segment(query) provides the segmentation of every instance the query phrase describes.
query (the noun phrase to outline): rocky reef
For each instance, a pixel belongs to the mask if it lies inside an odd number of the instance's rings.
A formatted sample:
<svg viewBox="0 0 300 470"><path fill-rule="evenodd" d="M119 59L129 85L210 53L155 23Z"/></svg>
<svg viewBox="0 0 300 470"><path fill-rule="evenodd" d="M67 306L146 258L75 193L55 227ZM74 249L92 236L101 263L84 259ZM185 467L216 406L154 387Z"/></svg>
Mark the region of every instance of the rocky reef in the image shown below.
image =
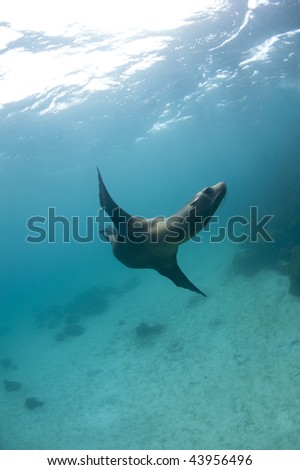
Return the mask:
<svg viewBox="0 0 300 470"><path fill-rule="evenodd" d="M290 295L300 296L300 194L300 190L298 186L291 189L291 194L284 202L275 207L273 212L274 216L270 224L269 232L273 239L273 242L269 242L261 241L257 243L248 243L245 250L240 252L236 253L233 259L233 269L236 274L241 274L249 277L254 275L262 269L269 269L277 271L281 274L289 276L290 281L289 290Z"/></svg>
<svg viewBox="0 0 300 470"><path fill-rule="evenodd" d="M295 247L294 247L292 256L290 261L289 268L290 284L289 289L289 293L296 296L300 296L300 245Z"/></svg>

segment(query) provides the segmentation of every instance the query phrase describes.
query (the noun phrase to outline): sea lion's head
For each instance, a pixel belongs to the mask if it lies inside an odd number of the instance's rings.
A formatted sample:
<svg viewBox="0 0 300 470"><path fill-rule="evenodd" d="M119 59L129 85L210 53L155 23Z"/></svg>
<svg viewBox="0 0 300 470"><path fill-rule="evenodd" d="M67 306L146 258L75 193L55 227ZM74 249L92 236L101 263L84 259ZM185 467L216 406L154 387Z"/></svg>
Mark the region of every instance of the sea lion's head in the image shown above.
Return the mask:
<svg viewBox="0 0 300 470"><path fill-rule="evenodd" d="M204 188L203 190L196 194L195 199L191 202L191 206L195 208L197 216L201 215L204 218L208 218L212 216L215 212L219 206L225 195L227 190L226 184L223 181L212 186Z"/></svg>

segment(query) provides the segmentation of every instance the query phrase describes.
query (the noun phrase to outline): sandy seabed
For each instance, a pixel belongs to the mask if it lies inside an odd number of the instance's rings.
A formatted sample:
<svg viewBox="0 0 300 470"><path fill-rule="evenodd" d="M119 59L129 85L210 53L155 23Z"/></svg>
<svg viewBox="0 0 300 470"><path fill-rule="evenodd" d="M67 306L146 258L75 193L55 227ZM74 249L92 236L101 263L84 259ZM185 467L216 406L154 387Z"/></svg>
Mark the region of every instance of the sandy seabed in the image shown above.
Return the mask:
<svg viewBox="0 0 300 470"><path fill-rule="evenodd" d="M120 296L111 297L109 308L103 314L87 317L84 326L86 330L82 336L68 338L64 341L54 341L54 330L38 328L33 319L2 338L1 355L12 359L18 366L17 370L0 370L2 380L17 380L23 385L19 391L7 392L1 385L0 449L300 449L300 299L288 294L289 279L271 271L262 271L251 278L233 274L231 263L236 248L231 246L210 246L201 252L192 245L181 252L179 264L194 283L207 293L207 298L173 286L168 280L151 271L128 271L128 276L138 276L142 283ZM139 337L135 329L141 323L166 326L160 333ZM23 405L30 395L44 401L44 406L30 411Z"/></svg>

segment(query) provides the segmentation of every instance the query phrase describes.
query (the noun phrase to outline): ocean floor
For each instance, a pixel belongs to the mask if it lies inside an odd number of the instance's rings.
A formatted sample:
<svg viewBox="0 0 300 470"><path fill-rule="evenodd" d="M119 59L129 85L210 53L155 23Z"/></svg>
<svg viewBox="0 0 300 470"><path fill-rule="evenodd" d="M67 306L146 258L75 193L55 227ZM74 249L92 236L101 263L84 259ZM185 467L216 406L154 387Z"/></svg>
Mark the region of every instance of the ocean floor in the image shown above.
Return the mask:
<svg viewBox="0 0 300 470"><path fill-rule="evenodd" d="M125 270L127 279L116 278L116 285L126 281L122 289L109 295L107 308L100 314L87 315L80 324L84 329L76 335L64 335L60 320L46 326L38 323L33 314L15 329L3 333L1 340L1 357L10 359L12 364L0 365L1 382L20 382L20 390L9 391L1 384L0 448L7 449L300 449L300 299L288 294L289 279L271 271L262 271L250 278L234 274L231 266L236 247L223 245L208 246L204 249L190 245L180 253L179 263L189 278L207 294L207 298L176 287L168 280L151 271ZM28 396L43 401L43 406L30 409L24 405Z"/></svg>

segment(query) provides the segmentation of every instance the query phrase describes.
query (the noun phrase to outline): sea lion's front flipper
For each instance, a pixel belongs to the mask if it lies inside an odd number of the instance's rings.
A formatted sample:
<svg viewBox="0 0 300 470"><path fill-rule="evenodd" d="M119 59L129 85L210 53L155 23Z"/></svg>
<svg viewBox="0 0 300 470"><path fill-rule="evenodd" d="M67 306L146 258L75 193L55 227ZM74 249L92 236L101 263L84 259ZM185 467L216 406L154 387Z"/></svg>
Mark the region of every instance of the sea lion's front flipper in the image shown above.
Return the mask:
<svg viewBox="0 0 300 470"><path fill-rule="evenodd" d="M178 265L176 261L175 262L171 267L165 268L160 268L156 270L162 275L167 277L172 281L179 287L181 287L185 288L202 295L206 297L206 294L204 293L193 284L185 275L181 270Z"/></svg>
<svg viewBox="0 0 300 470"><path fill-rule="evenodd" d="M97 166L99 189L99 197L101 206L112 220L118 233L126 232L126 225L128 221L132 216L125 211L121 208L115 202L111 197L104 183L102 178L98 167ZM124 230L121 229L124 228Z"/></svg>

